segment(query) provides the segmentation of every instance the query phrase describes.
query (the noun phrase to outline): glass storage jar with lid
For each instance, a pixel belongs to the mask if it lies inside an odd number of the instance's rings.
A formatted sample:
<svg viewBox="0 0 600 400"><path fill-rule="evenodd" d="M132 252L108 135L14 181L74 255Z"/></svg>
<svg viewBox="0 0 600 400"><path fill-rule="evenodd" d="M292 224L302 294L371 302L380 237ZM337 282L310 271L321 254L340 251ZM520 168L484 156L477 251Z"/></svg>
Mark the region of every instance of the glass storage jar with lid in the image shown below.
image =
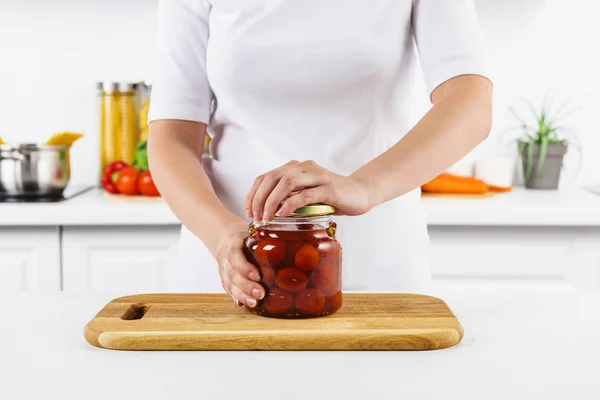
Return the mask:
<svg viewBox="0 0 600 400"><path fill-rule="evenodd" d="M250 224L249 231L250 235L246 240L244 249L247 259L258 268L262 284L266 291L265 298L259 302L255 308L246 308L251 312L262 316L281 318L307 318L327 316L337 311L342 305L342 251L340 243L336 239L336 225L331 216L335 210L330 205L314 204L297 209L289 217L277 218L268 222L255 221Z"/></svg>

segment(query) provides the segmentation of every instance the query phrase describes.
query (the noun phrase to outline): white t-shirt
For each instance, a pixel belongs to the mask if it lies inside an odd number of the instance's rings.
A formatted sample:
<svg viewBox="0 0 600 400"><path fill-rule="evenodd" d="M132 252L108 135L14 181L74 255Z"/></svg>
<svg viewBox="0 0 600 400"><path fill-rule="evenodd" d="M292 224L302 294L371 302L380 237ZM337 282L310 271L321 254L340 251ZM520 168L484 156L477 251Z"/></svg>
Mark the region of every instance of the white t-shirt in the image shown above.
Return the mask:
<svg viewBox="0 0 600 400"><path fill-rule="evenodd" d="M464 74L484 74L482 41L472 0L161 0L159 5L158 68L153 87L150 120L175 119L203 122L209 125L213 158L204 160L204 166L219 197L230 210L243 217L243 200L255 177L292 160L313 160L336 173L349 174L391 147L409 130L407 112L418 55L429 92L450 78ZM344 254L343 277L345 290L388 290L425 291L429 278L428 238L425 220L419 201L419 190L377 207L364 216L336 218ZM171 271L170 290L221 290L216 265L203 244L184 227L182 231L179 262Z"/></svg>

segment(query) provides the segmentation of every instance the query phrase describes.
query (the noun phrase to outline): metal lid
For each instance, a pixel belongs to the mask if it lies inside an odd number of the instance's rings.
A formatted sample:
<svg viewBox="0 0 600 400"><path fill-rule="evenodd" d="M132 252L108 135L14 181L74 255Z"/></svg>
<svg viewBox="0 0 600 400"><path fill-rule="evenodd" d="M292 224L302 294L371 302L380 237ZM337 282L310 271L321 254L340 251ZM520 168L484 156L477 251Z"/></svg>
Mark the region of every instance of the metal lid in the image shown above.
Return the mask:
<svg viewBox="0 0 600 400"><path fill-rule="evenodd" d="M97 82L97 87L98 91L101 91L106 93L119 92L133 92L136 88L138 84L137 83L129 82L107 81L103 81L101 82Z"/></svg>
<svg viewBox="0 0 600 400"><path fill-rule="evenodd" d="M312 204L296 209L292 214L291 212L290 216L319 216L330 215L335 213L335 208L331 206L323 204Z"/></svg>

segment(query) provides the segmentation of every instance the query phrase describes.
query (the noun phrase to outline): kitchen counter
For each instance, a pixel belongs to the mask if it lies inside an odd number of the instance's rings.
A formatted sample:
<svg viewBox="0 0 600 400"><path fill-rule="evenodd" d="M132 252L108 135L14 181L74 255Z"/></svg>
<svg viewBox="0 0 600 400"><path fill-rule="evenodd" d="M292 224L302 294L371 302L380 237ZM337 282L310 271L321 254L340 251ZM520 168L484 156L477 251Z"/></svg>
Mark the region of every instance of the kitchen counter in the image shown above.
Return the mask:
<svg viewBox="0 0 600 400"><path fill-rule="evenodd" d="M497 195L491 198L474 200L470 199L424 198L423 203L427 213L428 225L433 226L563 226L600 227L600 196L581 190L549 191L534 191L516 190L511 193ZM138 225L176 225L180 223L161 198L134 198L109 195L98 189L59 203L14 204L6 203L0 204L0 226L89 226Z"/></svg>
<svg viewBox="0 0 600 400"><path fill-rule="evenodd" d="M502 290L495 287L472 289L454 287L439 290L436 294L445 299L464 325L465 337L458 346L444 350L425 352L124 352L99 349L88 345L83 338L83 327L103 305L118 294L104 295L69 293L42 294L24 293L14 294L0 293L0 317L3 322L0 344L0 392L5 399L157 399L220 398L255 399L342 399L346 398L409 399L593 399L599 399L600 353L600 294L571 291Z"/></svg>

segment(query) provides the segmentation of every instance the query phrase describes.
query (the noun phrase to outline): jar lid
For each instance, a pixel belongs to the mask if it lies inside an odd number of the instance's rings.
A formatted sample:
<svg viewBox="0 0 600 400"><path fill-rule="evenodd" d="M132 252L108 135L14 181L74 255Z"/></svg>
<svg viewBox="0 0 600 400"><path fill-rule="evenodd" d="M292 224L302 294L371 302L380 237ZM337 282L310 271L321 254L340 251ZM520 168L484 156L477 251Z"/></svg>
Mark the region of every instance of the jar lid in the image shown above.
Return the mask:
<svg viewBox="0 0 600 400"><path fill-rule="evenodd" d="M108 81L103 81L101 82L97 82L97 87L98 91L102 91L107 93L116 92L131 92L135 90L139 83L128 82Z"/></svg>
<svg viewBox="0 0 600 400"><path fill-rule="evenodd" d="M335 213L335 208L331 206L323 204L311 204L297 209L289 216L317 216L330 215Z"/></svg>

